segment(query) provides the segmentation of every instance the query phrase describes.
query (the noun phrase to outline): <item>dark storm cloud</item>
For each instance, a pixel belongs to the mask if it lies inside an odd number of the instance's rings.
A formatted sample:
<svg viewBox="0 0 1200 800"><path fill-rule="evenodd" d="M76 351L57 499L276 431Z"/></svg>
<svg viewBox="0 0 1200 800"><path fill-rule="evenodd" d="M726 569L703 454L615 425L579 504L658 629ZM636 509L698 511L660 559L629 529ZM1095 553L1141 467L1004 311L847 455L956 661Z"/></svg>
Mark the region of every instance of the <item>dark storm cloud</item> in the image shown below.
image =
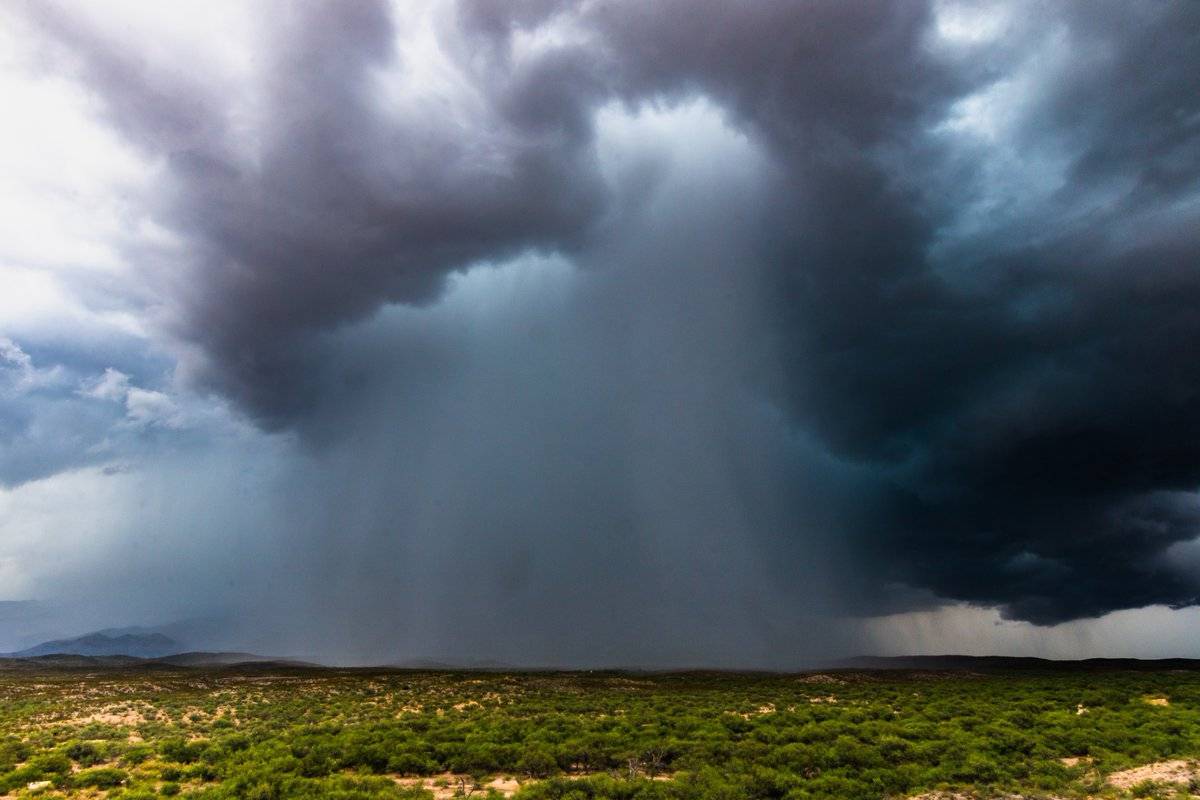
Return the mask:
<svg viewBox="0 0 1200 800"><path fill-rule="evenodd" d="M504 257L526 247L566 247L581 237L602 200L601 186L583 149L587 126L547 104L504 107L503 100L485 95L464 124L433 99L397 112L380 100L379 71L396 65L393 22L385 3L263 5L257 20L263 41L253 115L261 125L248 152L236 129L231 99L180 64L158 65L86 29L77 17L47 5L32 6L31 15L77 58L79 72L106 101L113 123L138 145L169 160L160 220L187 237L196 257L193 279L179 296L181 332L208 356L204 377L237 398L269 425L301 411L307 402L295 337L364 315L388 301L421 302L435 298L448 271L484 258ZM552 83L552 97L577 93L568 64L548 63L538 73L513 79Z"/></svg>
<svg viewBox="0 0 1200 800"><path fill-rule="evenodd" d="M927 196L947 188L928 175L895 168L895 183L918 188L907 196L868 184L830 185L833 210L817 229L795 243L796 268L784 277L789 308L792 406L845 457L877 463L893 484L881 492L878 520L858 535L884 575L949 597L999 605L1012 617L1045 623L1155 603L1192 604L1197 598L1197 579L1162 558L1167 546L1197 536L1193 504L1171 493L1194 492L1200 477L1196 415L1200 374L1191 355L1200 341L1196 304L1200 232L1196 203L1200 163L1200 101L1188 85L1197 63L1200 9L1186 4L1129 11L1113 6L1068 13L1067 61L1028 88L1035 95L1013 135L1019 153L1035 159L1046 149L1062 154L1063 181L1043 204L1033 197L1017 222L955 245L949 258L930 255L956 211Z"/></svg>
<svg viewBox="0 0 1200 800"><path fill-rule="evenodd" d="M862 544L864 565L882 578L932 589L941 596L999 605L1013 617L1044 623L1155 603L1191 604L1199 583L1162 557L1167 546L1198 534L1193 504L1171 493L1194 491L1200 478L1196 292L1200 289L1197 181L1200 176L1200 102L1189 77L1200 67L1200 14L1196 6L1023 8L1008 22L1011 32L970 64L941 61L928 48L929 10L914 4L680 5L599 6L590 14L609 41L626 94L701 91L715 97L769 142L787 173L765 242L774 248L785 375L784 402L840 456L879 468L877 519L850 534ZM954 247L954 261L933 254L965 202L993 191L985 174L928 133L960 98L1011 77L1049 36L1037 28L1065 29L1065 63L1035 76L1013 140L1033 157L1049 148L1065 154L1063 183L1044 209L1031 206L1018 222ZM509 31L490 7L480 14L494 33ZM946 181L948 171L970 191Z"/></svg>
<svg viewBox="0 0 1200 800"><path fill-rule="evenodd" d="M733 429L760 408L780 409L787 424L735 435L722 464L724 488L752 477L759 518L722 522L775 555L775 581L806 572L796 540L819 544L863 611L886 607L865 598L882 585L905 584L947 598L1000 606L1009 616L1045 623L1155 603L1192 604L1200 586L1165 553L1200 533L1191 496L1200 480L1200 269L1200 93L1200 7L1196 3L967 5L967 10L1003 12L1000 35L973 45L938 39L937 5L887 2L663 2L465 2L434 15L438 41L461 81L444 104L388 98L379 74L404 69L403 21L377 3L283 5L263 15L253 141L240 132L219 92L182 72L159 71L43 7L34 13L72 52L130 140L169 159L160 219L191 242L196 261L175 293L177 333L204 354L201 375L270 426L292 425L327 443L374 439L376 425L477 430L485 459L466 442L446 445L449 458L473 459L469 485L491 485L501 498L457 519L434 515L428 536L464 536L507 507L497 535L533 552L563 529L636 530L624 478L638 474L646 493L694 502L678 483L704 486L700 459L679 441ZM699 258L685 240L714 218L705 200L680 194L676 213L656 221L640 204L653 194L659 158L606 182L597 150L596 110L617 101L629 112L708 97L770 162L755 178L765 201L720 212L741 215L700 293L686 270L664 270L657 285L641 282L656 260ZM488 328L504 346L472 367L495 381L461 376L464 342L414 329L370 360L353 357L356 345L336 333L389 303L434 304L451 273L479 262L497 263L529 251L562 253L606 283L607 321L539 311L529 328L575 344L539 357ZM602 453L577 479L597 494L531 508L517 501L555 484L545 472ZM690 395L698 383L727 389L688 427L664 398ZM615 434L662 425L675 458L636 474L654 439ZM527 436L538 419L570 443L552 459ZM514 555L515 595L546 565ZM388 416L400 401L442 410L403 424ZM609 329L641 320L642 341L614 347ZM764 429L774 430L780 451L747 468ZM712 353L710 344L747 317L735 351ZM739 291L751 297L730 317L702 312ZM475 379L484 382L493 403L454 405ZM606 577L620 550L600 548L589 567ZM638 362L639 347L662 356L651 371ZM461 484L444 477L418 504ZM397 433L394 452L412 453L411 433ZM379 455L382 472L411 457ZM658 398L630 412L628 396ZM542 368L523 383L523 358ZM417 463L401 471L435 483ZM587 357L614 360L595 375Z"/></svg>

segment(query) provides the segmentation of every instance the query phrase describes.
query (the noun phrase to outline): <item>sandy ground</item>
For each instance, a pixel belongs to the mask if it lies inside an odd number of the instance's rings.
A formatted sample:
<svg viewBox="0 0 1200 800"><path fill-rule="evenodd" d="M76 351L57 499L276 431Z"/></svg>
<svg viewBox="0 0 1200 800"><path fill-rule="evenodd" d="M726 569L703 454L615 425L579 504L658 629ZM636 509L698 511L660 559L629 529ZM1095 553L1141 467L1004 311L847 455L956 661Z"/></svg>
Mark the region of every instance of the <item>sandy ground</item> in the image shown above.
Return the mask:
<svg viewBox="0 0 1200 800"><path fill-rule="evenodd" d="M523 784L537 783L536 779L519 780L510 776L495 776L481 784L483 790L472 790L474 785L469 777L448 773L425 777L393 777L395 783L407 787L421 787L433 793L435 800L445 800L465 796L459 792L465 786L467 795L474 794L483 795L488 788L494 789L505 797L512 797ZM599 773L578 773L559 776L568 780L582 780ZM657 774L651 780L660 781L669 781L675 777L671 774Z"/></svg>
<svg viewBox="0 0 1200 800"><path fill-rule="evenodd" d="M447 773L430 777L398 777L394 779L397 784L407 787L422 787L433 793L435 800L447 800L451 798L464 796L459 793L463 785L459 780L460 776ZM514 778L505 776L498 776L482 784L484 792L491 787L506 797L512 796L520 787L520 782ZM468 777L465 784L468 794L472 790L473 784Z"/></svg>
<svg viewBox="0 0 1200 800"><path fill-rule="evenodd" d="M982 800L981 796L973 793L950 791L933 791L909 797L908 800ZM1004 795L998 796L993 800L1028 800L1022 795ZM1057 800L1057 798L1041 798L1039 800Z"/></svg>
<svg viewBox="0 0 1200 800"><path fill-rule="evenodd" d="M1128 789L1145 781L1174 784L1187 784L1192 780L1200 777L1200 767L1196 763L1183 760L1171 760L1141 766L1113 773L1107 777L1108 784L1121 789Z"/></svg>

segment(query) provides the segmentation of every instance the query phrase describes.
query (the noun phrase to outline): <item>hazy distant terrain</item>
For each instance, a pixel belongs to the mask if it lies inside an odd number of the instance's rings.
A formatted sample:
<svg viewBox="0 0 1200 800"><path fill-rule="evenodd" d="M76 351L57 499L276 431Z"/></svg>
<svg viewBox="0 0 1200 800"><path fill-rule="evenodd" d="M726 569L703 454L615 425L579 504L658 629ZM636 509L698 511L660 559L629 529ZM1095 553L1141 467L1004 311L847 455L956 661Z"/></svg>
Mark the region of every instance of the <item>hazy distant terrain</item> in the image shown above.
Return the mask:
<svg viewBox="0 0 1200 800"><path fill-rule="evenodd" d="M4 662L24 667L0 671L0 790L6 797L45 796L147 799L175 795L198 798L448 798L452 797L585 798L793 798L982 798L1185 797L1200 784L1200 670L1131 670L1029 662L1014 670L975 660L983 669L842 670L794 674L444 671L319 669L273 664L188 667L129 657L46 656Z"/></svg>
<svg viewBox="0 0 1200 800"><path fill-rule="evenodd" d="M27 657L57 654L69 654L91 656L123 655L147 658L161 657L179 652L183 647L180 643L160 633L137 634L129 633L110 635L102 633L94 633L71 639L49 641L8 655L12 657Z"/></svg>

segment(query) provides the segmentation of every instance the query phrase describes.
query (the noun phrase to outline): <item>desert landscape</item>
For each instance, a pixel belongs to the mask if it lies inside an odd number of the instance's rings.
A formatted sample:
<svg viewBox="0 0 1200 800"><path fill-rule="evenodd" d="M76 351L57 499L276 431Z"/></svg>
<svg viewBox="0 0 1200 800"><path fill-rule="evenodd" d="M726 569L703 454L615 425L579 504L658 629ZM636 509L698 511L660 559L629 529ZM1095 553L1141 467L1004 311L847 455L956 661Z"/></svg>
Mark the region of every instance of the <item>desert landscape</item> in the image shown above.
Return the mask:
<svg viewBox="0 0 1200 800"><path fill-rule="evenodd" d="M972 668L856 670L787 674L699 672L676 673L442 671L314 668L269 662L181 667L167 659L128 664L97 657L54 656L8 661L0 674L0 784L4 797L124 798L133 800L180 795L193 798L495 798L918 798L922 800L1048 798L1181 798L1200 795L1200 671L1144 664L1135 669L1052 663L1014 668L979 659Z"/></svg>

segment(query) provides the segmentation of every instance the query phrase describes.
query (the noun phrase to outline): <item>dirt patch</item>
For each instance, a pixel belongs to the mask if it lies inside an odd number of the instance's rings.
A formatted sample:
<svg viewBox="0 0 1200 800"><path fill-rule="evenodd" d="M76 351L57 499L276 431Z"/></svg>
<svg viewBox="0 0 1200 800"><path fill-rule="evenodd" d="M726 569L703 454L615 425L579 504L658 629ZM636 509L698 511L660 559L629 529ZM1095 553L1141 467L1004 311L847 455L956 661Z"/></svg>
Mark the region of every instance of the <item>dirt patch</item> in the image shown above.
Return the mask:
<svg viewBox="0 0 1200 800"><path fill-rule="evenodd" d="M147 703L140 706L136 706L121 704L104 706L92 712L50 722L49 724L59 725L80 726L95 723L121 727L137 727L151 720L160 721L169 721L169 716Z"/></svg>
<svg viewBox="0 0 1200 800"><path fill-rule="evenodd" d="M468 776L451 773L444 773L427 777L392 777L398 785L408 788L419 787L431 792L436 800L446 800L468 796L482 796L491 788L505 797L511 797L524 785L538 783L537 779L527 779L523 781L511 776L494 776L477 784ZM604 773L595 771L582 772L556 776L570 780L583 780ZM669 781L675 779L672 773L660 773L653 776L644 776L655 781Z"/></svg>
<svg viewBox="0 0 1200 800"><path fill-rule="evenodd" d="M1011 794L1005 795L981 795L970 792L942 790L944 791L932 791L908 797L908 800L1030 800L1024 795ZM1043 797L1039 795L1039 800L1062 800L1055 797Z"/></svg>
<svg viewBox="0 0 1200 800"><path fill-rule="evenodd" d="M755 716L771 714L776 712L776 706L770 702L759 707L752 711L747 712L729 711L725 713L740 717L747 720Z"/></svg>
<svg viewBox="0 0 1200 800"><path fill-rule="evenodd" d="M485 784L485 788L494 788L506 797L510 796L515 793L520 787L520 783L515 778L501 777L497 777Z"/></svg>
<svg viewBox="0 0 1200 800"><path fill-rule="evenodd" d="M489 789L493 789L505 797L510 797L518 791L521 785L519 781L514 778L506 776L498 776L477 785L470 777L446 773L429 777L396 777L392 779L398 784L405 787L419 787L431 792L436 800L446 800L478 793L483 794Z"/></svg>
<svg viewBox="0 0 1200 800"><path fill-rule="evenodd" d="M1113 773L1108 776L1107 784L1122 789L1129 789L1136 785L1147 781L1171 784L1187 784L1200 775L1196 762L1181 760L1171 760L1141 766Z"/></svg>
<svg viewBox="0 0 1200 800"><path fill-rule="evenodd" d="M815 673L806 675L798 676L795 678L795 682L809 684L820 683L840 685L844 685L848 682L840 677L823 673Z"/></svg>
<svg viewBox="0 0 1200 800"><path fill-rule="evenodd" d="M1090 764L1094 760L1089 756L1071 756L1058 759L1064 766L1073 767L1083 764Z"/></svg>
<svg viewBox="0 0 1200 800"><path fill-rule="evenodd" d="M146 721L142 714L136 711L127 711L122 713L100 712L82 717L74 718L71 722L77 724L85 724L95 722L117 726L134 726L142 724Z"/></svg>
<svg viewBox="0 0 1200 800"><path fill-rule="evenodd" d="M1165 707L1170 705L1168 698L1164 697L1147 697L1143 699L1148 705Z"/></svg>

